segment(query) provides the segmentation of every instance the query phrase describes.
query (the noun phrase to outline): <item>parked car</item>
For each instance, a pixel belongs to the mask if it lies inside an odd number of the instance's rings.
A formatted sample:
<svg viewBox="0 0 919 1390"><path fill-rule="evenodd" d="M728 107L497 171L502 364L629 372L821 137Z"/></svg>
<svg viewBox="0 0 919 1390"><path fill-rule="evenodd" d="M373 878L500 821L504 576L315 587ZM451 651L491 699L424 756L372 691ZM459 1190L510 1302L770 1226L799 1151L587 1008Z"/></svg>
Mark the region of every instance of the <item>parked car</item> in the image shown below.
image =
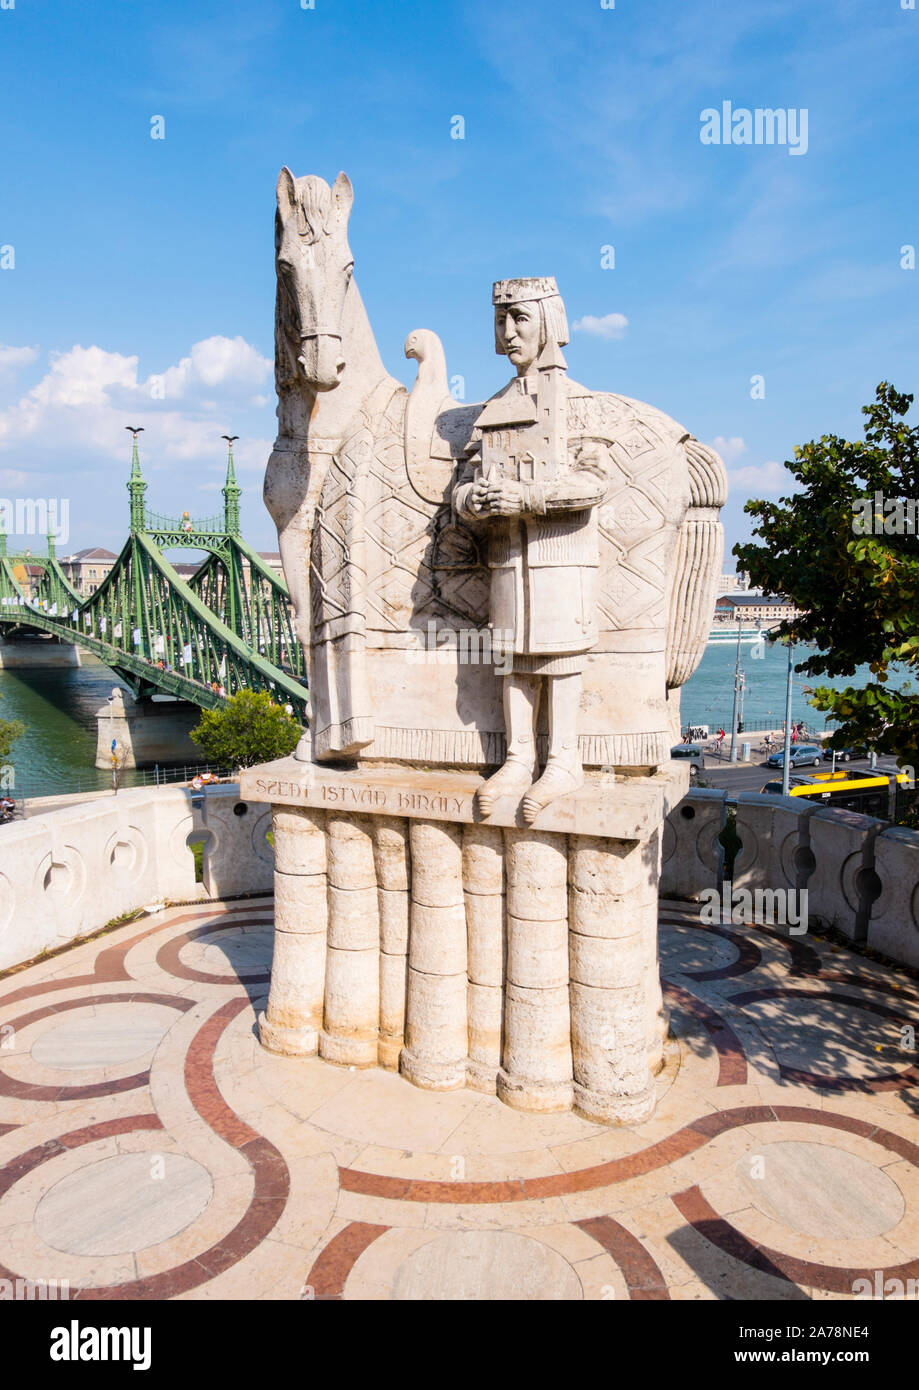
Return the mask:
<svg viewBox="0 0 919 1390"><path fill-rule="evenodd" d="M868 750L863 746L851 746L840 749L824 748L823 757L825 761L832 762L835 753L836 761L844 763L856 759L868 758Z"/></svg>
<svg viewBox="0 0 919 1390"><path fill-rule="evenodd" d="M790 766L797 767L807 765L819 766L822 760L822 750L818 745L810 743L802 743L790 746ZM767 767L782 767L784 760L784 751L779 751L769 756L766 762Z"/></svg>
<svg viewBox="0 0 919 1390"><path fill-rule="evenodd" d="M678 744L671 749L671 758L690 762L690 779L695 779L701 771L705 770L704 752L702 747L699 743Z"/></svg>

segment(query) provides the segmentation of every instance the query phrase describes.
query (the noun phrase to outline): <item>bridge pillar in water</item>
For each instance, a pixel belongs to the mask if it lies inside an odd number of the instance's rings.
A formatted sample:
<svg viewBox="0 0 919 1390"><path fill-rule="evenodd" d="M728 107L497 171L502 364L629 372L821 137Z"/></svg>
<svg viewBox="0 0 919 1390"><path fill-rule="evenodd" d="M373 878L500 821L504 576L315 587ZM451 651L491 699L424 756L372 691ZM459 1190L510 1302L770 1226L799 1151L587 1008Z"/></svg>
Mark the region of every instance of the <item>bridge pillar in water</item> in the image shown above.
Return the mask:
<svg viewBox="0 0 919 1390"><path fill-rule="evenodd" d="M112 741L115 740L119 767L130 768L172 763L194 763L203 761L201 751L190 739L189 732L200 720L201 711L198 707L185 701L136 700L126 691L117 687L112 691L112 698L97 711L97 748L95 767L109 769L112 765Z"/></svg>
<svg viewBox="0 0 919 1390"><path fill-rule="evenodd" d="M36 637L32 638L0 639L0 669L11 669L33 667L73 668L82 666L79 648L75 644L61 642L53 638Z"/></svg>

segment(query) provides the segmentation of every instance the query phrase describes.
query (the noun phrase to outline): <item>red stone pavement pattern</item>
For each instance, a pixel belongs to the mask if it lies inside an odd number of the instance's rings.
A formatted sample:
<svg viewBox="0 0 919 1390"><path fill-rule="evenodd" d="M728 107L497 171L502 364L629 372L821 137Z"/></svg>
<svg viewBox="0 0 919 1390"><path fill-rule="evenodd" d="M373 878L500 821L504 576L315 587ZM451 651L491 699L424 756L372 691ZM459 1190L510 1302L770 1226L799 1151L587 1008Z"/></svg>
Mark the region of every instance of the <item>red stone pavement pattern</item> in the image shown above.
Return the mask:
<svg viewBox="0 0 919 1390"><path fill-rule="evenodd" d="M788 938L769 928L705 926L688 903L661 906L661 959L672 1028L652 1119L630 1128L604 1128L572 1115L524 1116L477 1092L424 1093L393 1074L272 1056L259 1047L254 1026L269 980L272 909L269 899L162 912L0 980L0 1277L68 1280L73 1298L455 1298L475 1254L469 1232L492 1232L490 1262L475 1273L478 1297L563 1297L651 1299L851 1297L856 1278L919 1278L919 1152L916 1121L919 1074L905 1028L916 1023L919 988L906 973L815 939ZM528 1241L545 1252L546 1290L525 1284ZM138 1178L137 1154L150 1156L150 1179Z"/></svg>

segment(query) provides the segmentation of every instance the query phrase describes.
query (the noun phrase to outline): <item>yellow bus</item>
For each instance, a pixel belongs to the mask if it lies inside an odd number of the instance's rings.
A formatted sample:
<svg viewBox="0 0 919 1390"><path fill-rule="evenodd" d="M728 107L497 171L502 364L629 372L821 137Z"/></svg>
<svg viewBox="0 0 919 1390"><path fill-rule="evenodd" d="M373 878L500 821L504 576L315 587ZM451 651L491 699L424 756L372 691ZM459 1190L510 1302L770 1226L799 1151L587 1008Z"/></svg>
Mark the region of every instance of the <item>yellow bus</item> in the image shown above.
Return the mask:
<svg viewBox="0 0 919 1390"><path fill-rule="evenodd" d="M890 777L875 770L816 772L812 774L795 774L790 779L789 795L885 819L889 819L891 794ZM782 794L782 780L774 780L766 783L760 790L765 794ZM896 773L896 789L910 787L911 777L905 773Z"/></svg>

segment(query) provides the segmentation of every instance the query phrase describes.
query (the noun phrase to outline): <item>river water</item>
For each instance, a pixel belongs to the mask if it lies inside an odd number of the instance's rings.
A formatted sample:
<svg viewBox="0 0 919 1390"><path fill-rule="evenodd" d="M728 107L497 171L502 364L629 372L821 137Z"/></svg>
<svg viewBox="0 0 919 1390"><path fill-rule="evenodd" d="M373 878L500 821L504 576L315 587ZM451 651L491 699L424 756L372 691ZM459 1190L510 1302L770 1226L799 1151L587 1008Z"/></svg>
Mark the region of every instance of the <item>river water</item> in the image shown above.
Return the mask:
<svg viewBox="0 0 919 1390"><path fill-rule="evenodd" d="M96 747L96 714L114 685L122 684L115 675L92 655L82 651L80 668L24 668L0 671L0 718L22 720L27 731L14 747L12 755L16 794L29 796L111 786L111 773L94 767ZM714 731L720 724L729 730L732 706L736 643L709 643L699 667L682 691L682 723L708 724ZM783 721L787 665L787 649L776 646L741 645L741 663L746 679L744 722L746 729L779 728ZM794 675L792 719L804 718L817 729L824 728L824 716L809 708L804 687L824 682L837 687L866 684L872 677L866 666L850 679L827 680ZM128 771L121 775L122 784L128 785L140 779ZM891 678L891 686L902 684L906 676L902 673ZM807 649L798 647L797 654L803 660Z"/></svg>
<svg viewBox="0 0 919 1390"><path fill-rule="evenodd" d="M741 643L741 669L745 678L743 722L745 728L754 730L779 729L784 719L788 658L787 648L779 644L761 643ZM730 732L737 647L736 641L708 643L699 667L684 687L681 704L682 725L707 723L713 732L721 725ZM803 718L810 727L819 731L826 727L824 714L813 709L805 688L826 685L838 690L850 685L859 689L874 679L868 667L863 665L852 677L808 676L794 672L792 689L792 722ZM910 678L910 673L902 668L891 667L889 684L892 689L902 687ZM798 646L793 653L794 665L803 662L810 654L808 647Z"/></svg>
<svg viewBox="0 0 919 1390"><path fill-rule="evenodd" d="M26 727L25 735L14 744L10 760L14 769L16 795L30 796L111 786L111 773L94 767L96 751L96 714L115 685L123 685L114 674L91 654L81 652L82 667L65 668L33 667L0 670L0 719L20 719ZM139 779L124 771L119 781L126 786Z"/></svg>

